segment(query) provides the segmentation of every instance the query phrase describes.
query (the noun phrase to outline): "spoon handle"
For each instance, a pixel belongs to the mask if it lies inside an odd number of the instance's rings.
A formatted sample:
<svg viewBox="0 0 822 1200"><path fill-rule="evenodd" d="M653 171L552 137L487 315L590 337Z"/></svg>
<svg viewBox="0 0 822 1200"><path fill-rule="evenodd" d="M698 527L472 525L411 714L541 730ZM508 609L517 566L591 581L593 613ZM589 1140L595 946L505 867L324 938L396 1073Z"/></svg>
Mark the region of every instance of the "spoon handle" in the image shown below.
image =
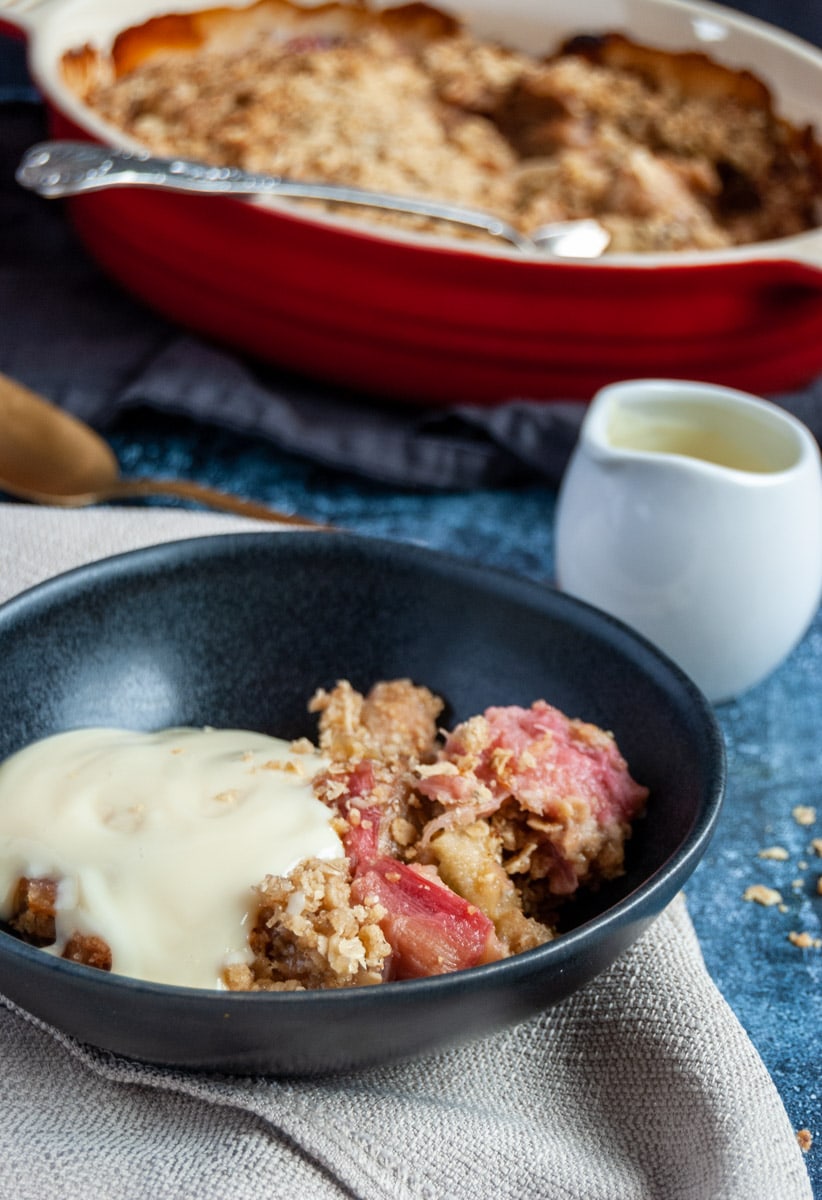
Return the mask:
<svg viewBox="0 0 822 1200"><path fill-rule="evenodd" d="M0 490L19 499L37 504L66 508L85 508L109 501L136 498L170 496L198 503L211 509L277 524L320 531L333 531L333 527L296 514L286 513L255 502L236 497L193 481L137 479L117 481L106 487L83 493L63 495L43 492L35 489L2 483Z"/></svg>
<svg viewBox="0 0 822 1200"><path fill-rule="evenodd" d="M253 501L243 499L193 481L175 480L136 479L132 480L121 480L107 488L95 493L95 501L161 496L171 496L195 502L209 508L251 518L302 528L330 531L332 527L300 515L282 512Z"/></svg>
<svg viewBox="0 0 822 1200"><path fill-rule="evenodd" d="M477 229L510 242L521 250L532 252L538 249L534 241L494 215L465 207L411 197L397 196L343 185L299 181L177 158L160 158L143 151L118 150L91 142L54 141L37 144L25 153L16 172L16 182L48 198L58 198L114 186L140 186L213 195L274 195L364 206L438 219Z"/></svg>

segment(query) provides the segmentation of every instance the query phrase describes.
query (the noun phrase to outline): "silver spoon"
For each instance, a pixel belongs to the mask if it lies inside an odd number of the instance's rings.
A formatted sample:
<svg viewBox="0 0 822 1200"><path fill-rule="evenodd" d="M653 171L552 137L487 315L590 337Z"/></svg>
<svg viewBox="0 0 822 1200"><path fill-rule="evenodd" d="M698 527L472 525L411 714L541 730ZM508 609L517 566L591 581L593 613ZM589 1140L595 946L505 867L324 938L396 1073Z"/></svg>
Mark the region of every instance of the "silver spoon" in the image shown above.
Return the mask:
<svg viewBox="0 0 822 1200"><path fill-rule="evenodd" d="M306 517L280 512L190 481L178 480L120 479L118 463L110 447L87 425L16 381L0 374L0 491L33 503L72 508L85 507L109 500L154 496L173 496L197 502L216 510L302 528L331 529Z"/></svg>
<svg viewBox="0 0 822 1200"><path fill-rule="evenodd" d="M429 217L480 230L507 241L522 251L566 258L597 258L605 251L611 235L594 218L552 223L525 235L492 214L455 205L410 197L395 196L337 184L304 182L176 158L160 158L141 151L126 151L87 142L56 141L37 144L26 151L15 174L19 184L47 198L58 198L118 186L138 186L213 195L273 195L351 204Z"/></svg>

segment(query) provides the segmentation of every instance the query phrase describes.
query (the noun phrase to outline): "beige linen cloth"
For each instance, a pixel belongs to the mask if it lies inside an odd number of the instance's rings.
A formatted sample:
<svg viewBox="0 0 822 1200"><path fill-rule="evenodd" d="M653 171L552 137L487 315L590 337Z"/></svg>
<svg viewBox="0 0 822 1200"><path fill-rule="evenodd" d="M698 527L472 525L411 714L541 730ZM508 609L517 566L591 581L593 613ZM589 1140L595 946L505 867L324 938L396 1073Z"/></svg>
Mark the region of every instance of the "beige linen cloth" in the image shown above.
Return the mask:
<svg viewBox="0 0 822 1200"><path fill-rule="evenodd" d="M423 1061L334 1078L304 1081L195 1075L146 1067L79 1045L7 1004L0 1004L0 1196L23 1200L86 1200L90 1197L212 1200L358 1198L365 1200L746 1200L809 1200L812 1191L793 1129L761 1059L707 974L683 899L679 898L614 966L569 1000L518 1027ZM0 505L0 599L76 564L143 544L259 526L229 518L170 510L101 510L73 513Z"/></svg>

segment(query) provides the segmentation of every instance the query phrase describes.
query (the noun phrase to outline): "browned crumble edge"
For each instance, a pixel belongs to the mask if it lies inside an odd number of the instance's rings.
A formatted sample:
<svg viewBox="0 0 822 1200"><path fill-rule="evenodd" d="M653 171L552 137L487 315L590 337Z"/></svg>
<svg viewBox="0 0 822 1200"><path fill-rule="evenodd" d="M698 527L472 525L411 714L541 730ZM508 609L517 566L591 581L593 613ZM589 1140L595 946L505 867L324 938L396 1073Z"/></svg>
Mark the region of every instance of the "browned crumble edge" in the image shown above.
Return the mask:
<svg viewBox="0 0 822 1200"><path fill-rule="evenodd" d="M55 940L56 906L58 881L54 879L21 877L16 886L13 898L9 925L24 940L41 947L53 944ZM95 935L85 935L75 931L68 939L61 956L65 959L107 971L111 970L112 962L111 950L103 939Z"/></svg>

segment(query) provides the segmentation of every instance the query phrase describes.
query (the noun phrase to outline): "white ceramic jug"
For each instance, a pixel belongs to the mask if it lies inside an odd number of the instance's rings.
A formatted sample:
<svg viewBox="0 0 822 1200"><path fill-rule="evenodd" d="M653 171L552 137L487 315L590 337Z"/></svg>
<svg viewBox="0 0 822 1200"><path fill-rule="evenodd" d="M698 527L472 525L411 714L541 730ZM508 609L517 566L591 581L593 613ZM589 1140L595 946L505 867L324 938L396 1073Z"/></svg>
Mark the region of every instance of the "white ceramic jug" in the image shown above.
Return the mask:
<svg viewBox="0 0 822 1200"><path fill-rule="evenodd" d="M578 443L560 488L556 518L557 579L561 588L622 619L653 642L685 670L712 702L730 699L762 680L783 660L807 630L822 596L822 470L818 445L805 425L774 404L732 389L682 381L648 379L609 385L596 395L586 414Z"/></svg>

